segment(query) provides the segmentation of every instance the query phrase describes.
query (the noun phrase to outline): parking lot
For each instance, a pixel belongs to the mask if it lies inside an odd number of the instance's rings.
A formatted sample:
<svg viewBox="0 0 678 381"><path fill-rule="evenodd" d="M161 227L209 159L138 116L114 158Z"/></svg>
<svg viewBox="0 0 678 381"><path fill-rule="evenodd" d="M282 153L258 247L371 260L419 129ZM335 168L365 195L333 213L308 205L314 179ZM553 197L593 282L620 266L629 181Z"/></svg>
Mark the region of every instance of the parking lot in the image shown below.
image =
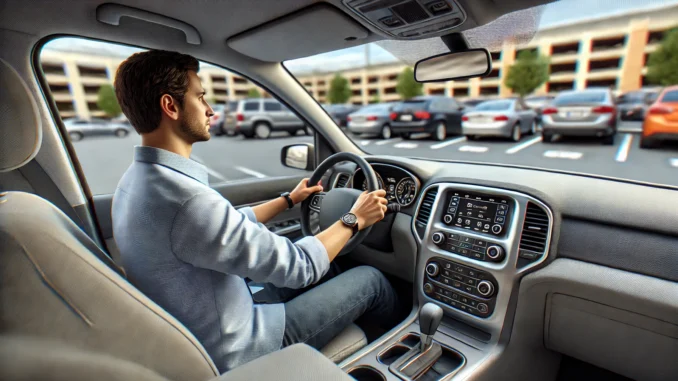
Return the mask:
<svg viewBox="0 0 678 381"><path fill-rule="evenodd" d="M470 141L463 137L450 137L442 142L431 141L425 136L415 136L410 140L395 138L384 140L376 138L350 136L362 149L372 154L507 164L562 170L678 186L678 146L668 144L658 149L640 149L638 132L641 125L637 122L622 122L613 146L604 146L599 141L587 139L558 139L552 143L543 143L540 136L525 136L518 142L488 138L476 141ZM195 144L192 158L208 166L211 184L241 179L303 174L304 171L283 167L280 163L280 151L283 146L297 142L312 143L312 137L302 135L291 137L285 133L277 133L265 140L236 137L214 137L208 142ZM94 194L113 193L118 181L133 159L133 147L141 142L139 137L134 133L125 138L107 137L87 138L74 144L89 184Z"/></svg>

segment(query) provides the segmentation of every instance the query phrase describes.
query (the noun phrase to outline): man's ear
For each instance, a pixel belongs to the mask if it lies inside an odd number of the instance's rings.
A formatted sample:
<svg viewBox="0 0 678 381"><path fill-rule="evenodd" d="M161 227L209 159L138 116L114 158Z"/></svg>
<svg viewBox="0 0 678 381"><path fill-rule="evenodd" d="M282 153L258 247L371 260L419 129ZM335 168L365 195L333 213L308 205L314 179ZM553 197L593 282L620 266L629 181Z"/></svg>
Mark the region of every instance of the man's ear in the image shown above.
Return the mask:
<svg viewBox="0 0 678 381"><path fill-rule="evenodd" d="M160 103L161 109L163 114L164 114L168 117L173 120L179 120L179 106L177 102L173 98L173 97L167 94L161 95Z"/></svg>

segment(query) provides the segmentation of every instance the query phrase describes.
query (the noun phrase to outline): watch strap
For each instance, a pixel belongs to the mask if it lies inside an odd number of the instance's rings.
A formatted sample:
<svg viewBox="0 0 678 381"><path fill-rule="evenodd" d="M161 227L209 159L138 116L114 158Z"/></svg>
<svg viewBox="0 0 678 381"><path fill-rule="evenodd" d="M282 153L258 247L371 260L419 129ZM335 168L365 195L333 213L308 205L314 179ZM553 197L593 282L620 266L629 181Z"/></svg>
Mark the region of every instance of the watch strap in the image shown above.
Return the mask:
<svg viewBox="0 0 678 381"><path fill-rule="evenodd" d="M294 207L294 203L291 197L289 192L285 192L280 195L280 196L286 199L288 205L288 209L292 209Z"/></svg>

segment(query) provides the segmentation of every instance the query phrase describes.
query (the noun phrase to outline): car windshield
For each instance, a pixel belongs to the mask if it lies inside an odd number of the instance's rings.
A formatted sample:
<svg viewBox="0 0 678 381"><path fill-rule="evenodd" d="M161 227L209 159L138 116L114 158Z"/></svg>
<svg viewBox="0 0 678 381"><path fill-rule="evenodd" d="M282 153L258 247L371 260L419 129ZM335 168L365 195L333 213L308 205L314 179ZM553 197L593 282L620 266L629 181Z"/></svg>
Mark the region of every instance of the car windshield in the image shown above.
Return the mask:
<svg viewBox="0 0 678 381"><path fill-rule="evenodd" d="M502 111L510 109L513 101L490 101L478 104L473 111Z"/></svg>
<svg viewBox="0 0 678 381"><path fill-rule="evenodd" d="M574 93L564 94L555 98L553 102L554 106L564 106L580 104L600 103L604 102L606 98L606 94L603 92L578 92Z"/></svg>
<svg viewBox="0 0 678 381"><path fill-rule="evenodd" d="M416 61L447 51L439 37L408 41L386 40L283 62L288 70L319 103L344 103L359 105L404 101L419 96L432 96L455 99L454 107L435 101L429 107L449 110L438 115L428 109L429 115L397 117L392 133L384 142L359 131L351 132L351 125L339 127L357 146L369 154L516 165L678 186L678 144L667 138L658 148L641 149L644 109L626 113L620 108L602 108L606 112L588 116L574 111L562 117L580 118L576 125L579 130L551 134L546 123L555 118L547 114L549 105L561 106L602 103L621 97L621 102L634 102L642 97L642 88L678 84L675 69L666 58L678 55L671 32L678 26L678 0L563 0L505 15L486 25L462 32L471 48L488 48L492 59L492 71L484 77L441 82L419 83L412 78ZM503 102L488 102L478 104L478 100L505 99L522 95L527 106L535 110L532 120L521 120L519 140L508 139L510 132L483 130L484 137L464 133L462 125L463 113L488 108L507 108ZM393 108L393 113L409 109L414 113L424 107L424 101L408 101ZM664 94L664 101L678 102L678 90ZM434 130L443 120L446 132L437 137ZM527 70L515 69L520 62ZM514 69L514 79L506 80ZM456 104L466 106L461 112Z"/></svg>
<svg viewBox="0 0 678 381"><path fill-rule="evenodd" d="M661 102L668 103L678 102L678 90L674 90L670 91L667 91L663 96L661 100Z"/></svg>

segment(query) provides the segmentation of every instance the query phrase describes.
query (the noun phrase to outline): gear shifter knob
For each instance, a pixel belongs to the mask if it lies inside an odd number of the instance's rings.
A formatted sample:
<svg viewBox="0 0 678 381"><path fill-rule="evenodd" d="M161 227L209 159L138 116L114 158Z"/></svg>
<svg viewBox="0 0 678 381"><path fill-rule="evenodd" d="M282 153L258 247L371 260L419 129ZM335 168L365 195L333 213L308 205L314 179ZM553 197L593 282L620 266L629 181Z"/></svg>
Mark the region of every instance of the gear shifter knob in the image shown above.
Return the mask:
<svg viewBox="0 0 678 381"><path fill-rule="evenodd" d="M421 348L422 352L429 346L431 345L432 337L436 332L443 316L443 309L434 303L426 303L419 312L419 322L421 334Z"/></svg>

